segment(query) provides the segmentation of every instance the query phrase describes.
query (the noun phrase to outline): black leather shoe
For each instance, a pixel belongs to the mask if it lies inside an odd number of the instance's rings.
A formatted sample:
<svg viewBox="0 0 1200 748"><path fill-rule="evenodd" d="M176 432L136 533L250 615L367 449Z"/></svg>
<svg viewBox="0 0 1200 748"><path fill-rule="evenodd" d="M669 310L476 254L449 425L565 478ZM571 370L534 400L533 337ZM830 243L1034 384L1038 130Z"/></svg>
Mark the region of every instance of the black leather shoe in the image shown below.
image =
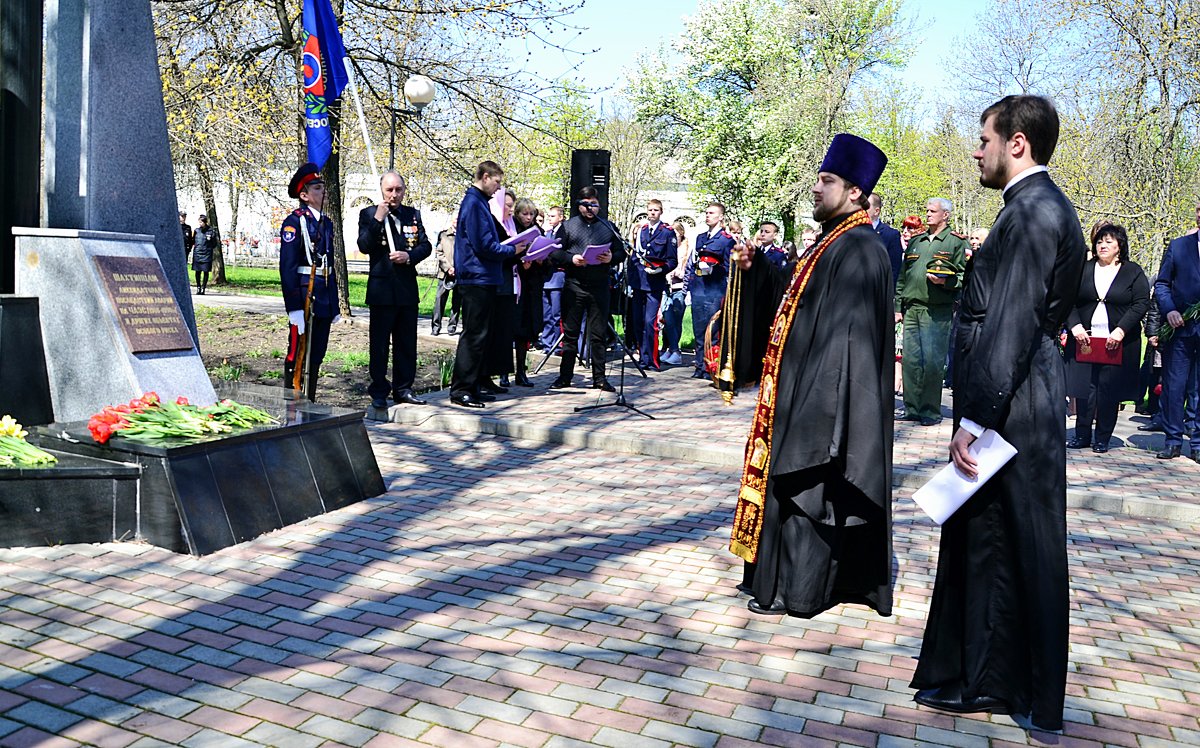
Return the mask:
<svg viewBox="0 0 1200 748"><path fill-rule="evenodd" d="M1174 459L1181 456L1181 445L1175 445L1173 446L1168 446L1156 454L1157 459Z"/></svg>
<svg viewBox="0 0 1200 748"><path fill-rule="evenodd" d="M502 386L498 386L489 379L482 382L479 386L479 388L482 392L495 395L508 393L508 389Z"/></svg>
<svg viewBox="0 0 1200 748"><path fill-rule="evenodd" d="M509 376L506 374L500 376L499 383L498 383L500 388L506 388L510 386Z"/></svg>
<svg viewBox="0 0 1200 748"><path fill-rule="evenodd" d="M699 370L694 370L690 378L697 379L706 379L707 375L703 372Z"/></svg>
<svg viewBox="0 0 1200 748"><path fill-rule="evenodd" d="M786 608L782 607L764 607L758 604L756 600L750 600L747 607L750 612L760 615L764 615L777 616L786 614Z"/></svg>
<svg viewBox="0 0 1200 748"><path fill-rule="evenodd" d="M451 335L456 335L458 334L457 329L456 327L451 326L448 330L448 334Z"/></svg>
<svg viewBox="0 0 1200 748"><path fill-rule="evenodd" d="M549 389L563 389L571 387L571 380L569 379L558 378L549 385Z"/></svg>
<svg viewBox="0 0 1200 748"><path fill-rule="evenodd" d="M438 336L441 334L441 330L438 328L433 328L430 333L434 336Z"/></svg>
<svg viewBox="0 0 1200 748"><path fill-rule="evenodd" d="M476 409L480 409L484 408L484 404L467 393L455 394L450 396L450 403L463 407Z"/></svg>
<svg viewBox="0 0 1200 748"><path fill-rule="evenodd" d="M490 402L496 402L496 396L485 392L480 392L473 395L473 398L479 402L485 403Z"/></svg>
<svg viewBox="0 0 1200 748"><path fill-rule="evenodd" d="M1083 449L1089 447L1092 443L1090 439L1086 439L1076 436L1067 441L1065 446L1070 449Z"/></svg>
<svg viewBox="0 0 1200 748"><path fill-rule="evenodd" d="M532 381L523 373L515 375L514 381L517 386L526 387L533 387L534 385Z"/></svg>
<svg viewBox="0 0 1200 748"><path fill-rule="evenodd" d="M410 390L405 390L394 397L396 404L425 405L426 401L419 398Z"/></svg>
<svg viewBox="0 0 1200 748"><path fill-rule="evenodd" d="M616 392L615 388L606 379L602 379L593 382L590 388L601 390L607 392Z"/></svg>
<svg viewBox="0 0 1200 748"><path fill-rule="evenodd" d="M1164 430L1162 426L1154 421L1146 424L1140 425L1136 428L1139 432L1163 432Z"/></svg>
<svg viewBox="0 0 1200 748"><path fill-rule="evenodd" d="M377 397L372 399L372 407L379 409L388 409L387 399Z"/></svg>
<svg viewBox="0 0 1200 748"><path fill-rule="evenodd" d="M964 699L959 688L955 686L921 690L914 695L914 701L923 706L941 711L959 714L985 712L1008 714L1011 710L1007 703L997 698L981 695L968 699Z"/></svg>
<svg viewBox="0 0 1200 748"><path fill-rule="evenodd" d="M920 425L924 427L935 426L941 423L942 419L941 418L925 417L920 419Z"/></svg>
<svg viewBox="0 0 1200 748"><path fill-rule="evenodd" d="M1092 446L1092 451L1095 453L1107 453L1109 450L1109 446L1107 440L1103 441L1099 441L1095 442Z"/></svg>

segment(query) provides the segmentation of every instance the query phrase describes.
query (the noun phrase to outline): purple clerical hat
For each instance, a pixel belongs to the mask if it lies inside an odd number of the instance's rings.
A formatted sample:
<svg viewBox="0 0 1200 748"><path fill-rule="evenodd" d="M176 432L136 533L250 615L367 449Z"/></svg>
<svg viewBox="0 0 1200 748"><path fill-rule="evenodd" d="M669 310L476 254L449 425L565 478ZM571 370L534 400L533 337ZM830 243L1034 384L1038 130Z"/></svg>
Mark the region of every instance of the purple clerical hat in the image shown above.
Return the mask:
<svg viewBox="0 0 1200 748"><path fill-rule="evenodd" d="M863 138L845 133L838 133L833 139L819 171L833 173L856 185L866 194L872 193L887 163L887 157L878 147Z"/></svg>

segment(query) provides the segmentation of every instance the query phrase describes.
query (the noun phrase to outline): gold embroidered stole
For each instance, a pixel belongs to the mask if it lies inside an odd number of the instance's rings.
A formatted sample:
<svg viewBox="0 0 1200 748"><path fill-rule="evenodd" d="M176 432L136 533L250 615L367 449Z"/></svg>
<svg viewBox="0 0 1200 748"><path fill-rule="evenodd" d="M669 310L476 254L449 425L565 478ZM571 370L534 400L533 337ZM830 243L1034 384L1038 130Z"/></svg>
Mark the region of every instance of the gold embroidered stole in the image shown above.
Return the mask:
<svg viewBox="0 0 1200 748"><path fill-rule="evenodd" d="M763 509L770 465L776 400L776 389L785 344L799 306L800 299L820 258L829 246L849 229L871 223L865 211L859 210L847 217L820 241L806 260L797 263L791 283L784 295L774 319L763 368L763 373L753 421L745 452L743 471L732 532L730 551L748 562L755 563L763 521Z"/></svg>

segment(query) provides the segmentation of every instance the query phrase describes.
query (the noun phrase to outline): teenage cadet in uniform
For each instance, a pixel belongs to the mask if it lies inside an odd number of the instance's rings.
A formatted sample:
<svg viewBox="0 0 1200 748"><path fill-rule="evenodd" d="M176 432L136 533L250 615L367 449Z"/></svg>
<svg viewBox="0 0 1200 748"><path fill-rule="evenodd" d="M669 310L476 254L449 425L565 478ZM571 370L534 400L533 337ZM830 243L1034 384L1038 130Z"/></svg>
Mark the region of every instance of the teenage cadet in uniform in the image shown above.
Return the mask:
<svg viewBox="0 0 1200 748"><path fill-rule="evenodd" d="M367 282L366 301L370 309L369 334L369 372L371 381L368 390L374 409L386 408L389 391L396 403L422 405L426 402L418 398L412 390L416 374L418 293L415 266L433 252L419 212L412 206L402 204L406 191L405 179L394 170L383 173L380 184L383 201L377 206L368 206L359 213L358 251L370 255L370 269ZM392 380L387 377L389 347L392 355Z"/></svg>
<svg viewBox="0 0 1200 748"><path fill-rule="evenodd" d="M689 261L685 277L691 300L693 332L696 346L692 378L705 379L704 345L705 333L711 318L720 309L725 290L731 251L736 241L722 227L725 215L725 206L713 201L705 209L705 222L708 230L697 237L694 252Z"/></svg>
<svg viewBox="0 0 1200 748"><path fill-rule="evenodd" d="M922 426L931 426L941 422L941 395L952 323L954 305L962 280L968 243L965 236L950 231L947 224L953 203L943 198L932 198L927 203L926 232L913 236L909 241L897 285L895 305L897 322L903 321L903 387L904 409L896 413L897 419L919 421Z"/></svg>
<svg viewBox="0 0 1200 748"><path fill-rule="evenodd" d="M667 288L666 275L676 268L678 262L675 231L671 226L661 221L662 203L657 198L647 201L647 213L648 223L640 228L637 238L638 251L629 261L629 285L632 292L632 306L630 318L633 339L638 347L640 364L661 371L659 357L659 340L657 322L662 297Z"/></svg>
<svg viewBox="0 0 1200 748"><path fill-rule="evenodd" d="M331 220L321 213L325 194L323 179L316 164L306 163L297 170L289 182L288 195L299 200L300 206L285 218L281 226L279 266L283 297L290 324L288 349L284 367L284 386L290 388L293 380L300 336L307 334L306 354L308 373L306 392L308 398L315 401L316 387L320 366L326 353L331 325L339 315L338 291L333 266L333 226ZM306 325L304 312L310 277L313 281L310 307L311 325Z"/></svg>
<svg viewBox="0 0 1200 748"><path fill-rule="evenodd" d="M778 225L771 221L764 221L759 226L757 235L754 242L758 251L763 254L764 259L776 267L782 268L788 261L788 253L778 241Z"/></svg>

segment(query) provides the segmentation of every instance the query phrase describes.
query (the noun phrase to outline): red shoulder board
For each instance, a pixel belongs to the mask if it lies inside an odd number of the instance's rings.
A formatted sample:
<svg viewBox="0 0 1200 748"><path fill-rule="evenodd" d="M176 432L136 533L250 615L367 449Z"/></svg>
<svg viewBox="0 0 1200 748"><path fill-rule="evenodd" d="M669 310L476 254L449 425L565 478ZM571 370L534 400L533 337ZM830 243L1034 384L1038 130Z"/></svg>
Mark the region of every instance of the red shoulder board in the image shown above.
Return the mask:
<svg viewBox="0 0 1200 748"><path fill-rule="evenodd" d="M302 208L297 208L291 213L294 215L299 216L303 216L304 212Z"/></svg>
<svg viewBox="0 0 1200 748"><path fill-rule="evenodd" d="M733 239L732 235L728 233L725 229L721 229L720 235L725 236L723 237Z"/></svg>

